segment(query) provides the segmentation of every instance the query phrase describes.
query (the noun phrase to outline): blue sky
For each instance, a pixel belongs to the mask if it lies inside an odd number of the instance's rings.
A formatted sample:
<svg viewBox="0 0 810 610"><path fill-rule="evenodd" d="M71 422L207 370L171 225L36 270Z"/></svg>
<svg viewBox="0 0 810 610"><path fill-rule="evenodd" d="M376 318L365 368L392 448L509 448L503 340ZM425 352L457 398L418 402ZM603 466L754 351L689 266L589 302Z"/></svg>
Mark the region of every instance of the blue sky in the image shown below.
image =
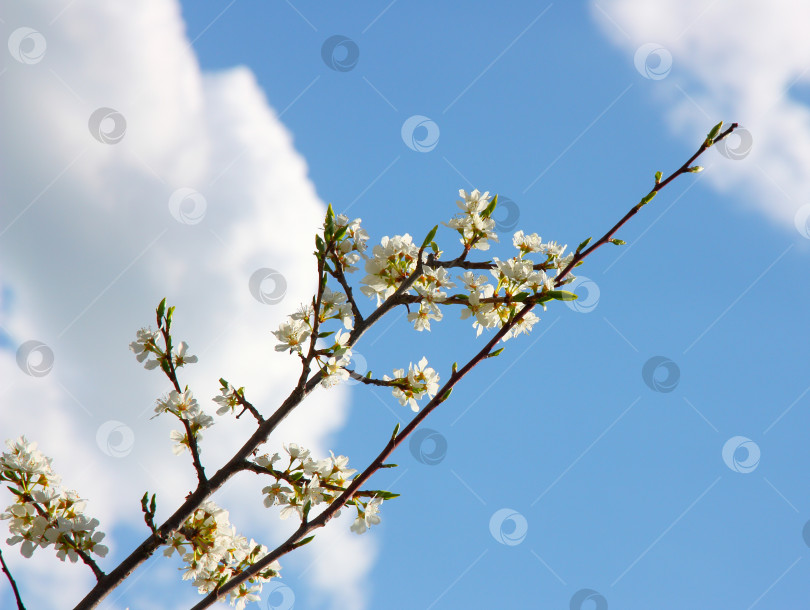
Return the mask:
<svg viewBox="0 0 810 610"><path fill-rule="evenodd" d="M341 520L300 554L282 560L285 591L263 596L262 608L335 608L795 608L807 599L810 503L807 485L809 397L807 324L810 178L810 115L806 103L808 58L796 15L780 2L767 14L729 2L663 2L535 3L372 3L309 6L302 3L183 2L177 15L171 2L152 0L147 9L47 3L38 9L16 8L2 19L6 38L23 25L41 31L49 43L44 59L26 64L7 54L1 76L19 91L4 102L3 141L25 142L3 150L0 280L4 286L0 323L14 348L5 351L2 431L50 439L58 471L115 522L113 557L121 558L141 539L137 500L167 460L175 460L163 488L191 483L168 449L168 429L149 420L149 402L166 389L123 349L163 295L174 301L192 349L205 347L194 393L211 396L221 375L257 392L269 411L285 387L285 366L269 334L312 286L311 236L326 203L362 221L374 244L384 235L409 233L417 239L454 214L458 188L480 188L510 199L500 243L487 256L512 256L511 233L518 228L574 247L588 236L599 237L650 189L657 169L666 175L688 159L717 120L740 122L743 136L700 158L707 171L677 179L616 235L629 245L599 249L579 270L581 306L551 305L530 336L509 341L500 358L483 363L428 420L422 442L396 451L397 468L380 473L373 484L403 495L383 505L382 523L355 541ZM396 424L412 417L387 391L353 385L349 391L321 392L275 442L301 442L349 456L355 469L373 459ZM425 356L445 378L453 361L464 363L485 341L453 310L428 333L414 333L401 311L380 322L355 348L377 377ZM170 607L190 606L197 594L161 559L143 568L133 588L109 599L107 608L154 606L149 592L160 590ZM248 480L223 500L235 524L269 545L284 532L268 517ZM272 308L257 306L246 289L249 272L259 266L280 269L290 285L287 297ZM103 105L127 116L126 137L118 144L101 146L75 125ZM53 372L39 381L22 374L15 361L16 344L41 339L57 355ZM180 186L203 193L208 207L196 228L167 214L167 195ZM133 431L137 446L115 461L96 436L110 417ZM77 433L69 439L12 407L31 396ZM139 479L131 498L103 498L121 471ZM223 423L210 457L221 458L239 430ZM437 238L449 257L458 253L457 236L442 226ZM27 583L37 576L13 550L3 550ZM25 97L45 90L49 96L33 108ZM421 127L403 136L403 125L413 116ZM324 46L334 36L346 37L332 54ZM65 581L82 568L58 566Z"/></svg>

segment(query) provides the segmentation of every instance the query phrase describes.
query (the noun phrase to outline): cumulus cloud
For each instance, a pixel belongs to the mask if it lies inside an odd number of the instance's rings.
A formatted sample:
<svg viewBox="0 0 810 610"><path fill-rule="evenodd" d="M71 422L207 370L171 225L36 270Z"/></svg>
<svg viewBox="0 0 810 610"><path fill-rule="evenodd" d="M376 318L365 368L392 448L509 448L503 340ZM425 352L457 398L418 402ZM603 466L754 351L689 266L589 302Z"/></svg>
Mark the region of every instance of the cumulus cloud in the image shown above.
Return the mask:
<svg viewBox="0 0 810 610"><path fill-rule="evenodd" d="M724 162L723 171L710 172L706 177L717 187L744 201L774 222L807 237L810 194L810 111L805 94L810 80L810 48L807 44L806 25L810 19L810 5L782 0L767 3L699 0L665 0L653 3L640 0L600 0L591 4L593 15L611 41L631 54L652 81L664 104L670 129L695 143L716 120L738 121L744 129L738 137L731 136L723 150L734 162ZM725 161L720 154L714 154L714 161Z"/></svg>
<svg viewBox="0 0 810 610"><path fill-rule="evenodd" d="M175 340L186 340L200 360L181 376L205 405L216 393L220 376L247 389L248 398L268 412L284 399L298 371L294 359L274 352L271 330L314 290L312 236L326 210L308 177L306 164L248 69L240 67L214 74L202 73L185 32L178 4L169 0L146 0L136 3L77 2L16 3L6 6L0 27L8 44L0 73L4 93L0 108L0 172L0 295L0 430L4 438L25 434L38 442L68 486L90 500L87 511L101 520L114 556L126 555L136 540L113 532L143 531L138 500L145 490L158 492L158 517L166 516L195 483L187 459L172 457L168 435L172 422L151 419L155 397L170 389L158 373L143 370L126 347L139 327L154 323L154 308L164 295L175 306ZM266 448L279 451L281 441L305 444L317 455L328 455L327 438L345 423L348 396L339 389L316 392L306 404L306 419L294 413ZM316 587L328 588L336 607L363 607L363 582L375 550L370 540L352 540L348 531L329 534L345 552L338 582L320 567L318 544L303 550L317 563L311 577ZM261 504L254 479L217 495L239 529L270 545L282 536ZM245 419L221 422L205 435L202 458L212 473L252 429ZM82 566L61 566L72 587L43 589L43 608L75 601L92 583ZM11 557L23 588L33 589L48 561L41 550L33 562ZM19 361L18 348L31 340L44 345Z"/></svg>

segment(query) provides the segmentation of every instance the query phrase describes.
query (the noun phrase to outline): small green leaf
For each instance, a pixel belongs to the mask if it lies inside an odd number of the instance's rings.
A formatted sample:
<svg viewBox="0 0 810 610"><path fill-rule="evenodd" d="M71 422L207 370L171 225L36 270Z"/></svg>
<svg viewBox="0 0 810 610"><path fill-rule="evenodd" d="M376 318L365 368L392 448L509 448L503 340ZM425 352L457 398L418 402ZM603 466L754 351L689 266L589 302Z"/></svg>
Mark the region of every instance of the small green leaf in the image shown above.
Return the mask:
<svg viewBox="0 0 810 610"><path fill-rule="evenodd" d="M401 424L397 423L391 437L393 440L398 434L400 429L400 425Z"/></svg>
<svg viewBox="0 0 810 610"><path fill-rule="evenodd" d="M391 464L383 464L378 468L393 468L398 467L398 465L393 463L389 463Z"/></svg>
<svg viewBox="0 0 810 610"><path fill-rule="evenodd" d="M348 226L342 226L336 231L334 236L334 240L336 243L341 241L344 237L345 236L348 229Z"/></svg>
<svg viewBox="0 0 810 610"><path fill-rule="evenodd" d="M484 218L489 218L494 211L497 205L498 199L498 195L496 194L487 207L480 215Z"/></svg>
<svg viewBox="0 0 810 610"><path fill-rule="evenodd" d="M577 295L568 291L560 290L552 290L554 291L549 291L543 294L550 296L549 298L564 301L568 301L575 300L579 297Z"/></svg>
<svg viewBox="0 0 810 610"><path fill-rule="evenodd" d="M156 510L156 496L153 492L150 504L150 514L154 515Z"/></svg>
<svg viewBox="0 0 810 610"><path fill-rule="evenodd" d="M626 243L624 240L618 239L610 239L609 242L615 245L626 245Z"/></svg>
<svg viewBox="0 0 810 610"><path fill-rule="evenodd" d="M430 246L434 254L438 255L440 251L435 241L431 241Z"/></svg>
<svg viewBox="0 0 810 610"><path fill-rule="evenodd" d="M454 374L457 372L458 368L458 363L456 362L454 362L452 366L452 374Z"/></svg>
<svg viewBox="0 0 810 610"><path fill-rule="evenodd" d="M709 141L713 142L713 141L717 136L719 134L723 124L723 121L721 121L716 125L714 126L707 136L707 142Z"/></svg>
<svg viewBox="0 0 810 610"><path fill-rule="evenodd" d="M303 472L299 471L298 472L292 473L290 474L290 478L291 478L295 481L296 481L300 480L303 476Z"/></svg>
<svg viewBox="0 0 810 610"><path fill-rule="evenodd" d="M322 338L327 337L333 334L334 334L335 331L325 331L323 332L319 332L318 334L318 338Z"/></svg>
<svg viewBox="0 0 810 610"><path fill-rule="evenodd" d="M379 498L383 500L389 500L400 496L401 495L383 490L375 490L374 494Z"/></svg>
<svg viewBox="0 0 810 610"><path fill-rule="evenodd" d="M692 166L687 169L688 172L694 173L698 173L704 171L704 167L697 165L696 166Z"/></svg>
<svg viewBox="0 0 810 610"><path fill-rule="evenodd" d="M577 254L583 250L590 242L592 238L593 237L589 237L580 244L577 248L575 252L575 254Z"/></svg>
<svg viewBox="0 0 810 610"><path fill-rule="evenodd" d="M641 206L645 205L651 201L657 194L658 191L653 190L647 195L643 198L641 200L639 205Z"/></svg>
<svg viewBox="0 0 810 610"><path fill-rule="evenodd" d="M166 315L166 329L168 330L171 324L173 315L176 306L172 306L168 308Z"/></svg>
<svg viewBox="0 0 810 610"><path fill-rule="evenodd" d="M526 300L530 295L528 292L520 292L512 297L511 300L517 302L522 302Z"/></svg>
<svg viewBox="0 0 810 610"><path fill-rule="evenodd" d="M503 352L505 348L501 348L499 349L494 351L487 355L487 358L490 358L495 357L499 355Z"/></svg>
<svg viewBox="0 0 810 610"><path fill-rule="evenodd" d="M145 514L147 512L148 494L148 490L141 499L141 504L142 510Z"/></svg>
<svg viewBox="0 0 810 610"><path fill-rule="evenodd" d="M452 394L453 388L449 388L440 399L440 402L443 402L447 400L450 396Z"/></svg>
<svg viewBox="0 0 810 610"><path fill-rule="evenodd" d="M324 237L327 241L331 241L333 235L335 231L334 217L335 217L334 211L330 203L328 206L324 224Z"/></svg>
<svg viewBox="0 0 810 610"><path fill-rule="evenodd" d="M423 249L433 242L433 240L436 234L438 229L438 225L435 225L423 241L421 248Z"/></svg>
<svg viewBox="0 0 810 610"><path fill-rule="evenodd" d="M661 171L657 171L655 175L655 184L659 184L661 180L662 176L662 172Z"/></svg>
<svg viewBox="0 0 810 610"><path fill-rule="evenodd" d="M158 322L159 326L161 322L160 322L163 317L165 310L166 302L166 298L163 298L163 299L160 303L156 311L157 315Z"/></svg>
<svg viewBox="0 0 810 610"><path fill-rule="evenodd" d="M293 549L296 549L301 547L307 544L312 541L315 537L315 535L312 535L294 544Z"/></svg>

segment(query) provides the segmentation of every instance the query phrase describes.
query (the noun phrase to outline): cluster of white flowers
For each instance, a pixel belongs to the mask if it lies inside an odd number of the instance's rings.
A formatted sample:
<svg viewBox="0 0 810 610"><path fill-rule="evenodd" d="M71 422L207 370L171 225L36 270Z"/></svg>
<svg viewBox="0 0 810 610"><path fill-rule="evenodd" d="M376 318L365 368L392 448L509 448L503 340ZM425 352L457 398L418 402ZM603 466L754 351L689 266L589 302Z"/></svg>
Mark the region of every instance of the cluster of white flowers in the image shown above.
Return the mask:
<svg viewBox="0 0 810 610"><path fill-rule="evenodd" d="M397 369L393 371L393 379L384 374L384 380L395 382L392 392L402 406L409 404L415 413L419 408L417 401L427 396L434 397L439 388L439 376L433 368L427 367L427 358L423 357L415 367L412 362L406 375L404 369Z"/></svg>
<svg viewBox="0 0 810 610"><path fill-rule="evenodd" d="M365 269L367 273L366 277L361 281L361 292L367 296L372 297L376 296L378 306L386 298L395 292L401 283L415 270L419 249L413 242L411 237L408 233L404 235L395 235L392 239L387 236L382 238L380 245L375 245L372 251L373 257L366 261Z"/></svg>
<svg viewBox="0 0 810 610"><path fill-rule="evenodd" d="M170 557L176 550L185 563L183 580L191 580L201 594L206 594L224 584L267 555L268 548L237 534L235 528L230 524L227 511L207 500L186 520L181 528L168 540L164 555ZM240 610L250 601L259 601L263 583L280 576L281 565L275 560L265 569L253 576L229 593L230 604Z"/></svg>
<svg viewBox="0 0 810 610"><path fill-rule="evenodd" d="M156 341L160 333L149 328L141 328L136 335L136 341L131 342L129 346L131 350L135 353L138 361L144 363L144 367L149 370L156 368L160 365L161 360L165 359L165 354L162 349L158 347ZM179 368L186 364L197 363L197 357L192 355L187 355L188 346L185 342L181 342L177 347L172 355L172 358L175 368Z"/></svg>
<svg viewBox="0 0 810 610"><path fill-rule="evenodd" d="M184 392L171 391L167 397L157 400L155 410L157 414L167 412L173 414L179 419L188 421L193 437L199 442L202 431L212 426L214 422L213 418L204 412L187 387ZM176 442L172 449L176 456L189 448L189 438L185 431L174 430L170 434L170 439Z"/></svg>
<svg viewBox="0 0 810 610"><path fill-rule="evenodd" d="M346 233L336 246L336 255L345 272L352 272L357 270L356 265L364 254L367 247L366 243L369 237L366 231L360 226L361 220L358 218L350 222L347 216L340 214L335 218L336 229L347 227Z"/></svg>
<svg viewBox="0 0 810 610"><path fill-rule="evenodd" d="M494 230L496 222L490 218L488 214L484 215L490 203L489 191L482 194L476 189L469 193L462 189L458 192L462 199L457 201L457 205L463 211L445 224L449 227L457 230L461 235L460 241L466 249L471 248L482 250L489 249L489 240L498 241L498 237Z"/></svg>
<svg viewBox="0 0 810 610"><path fill-rule="evenodd" d="M282 507L280 516L283 520L295 514L303 521L307 504L313 507L322 503L331 504L350 483L357 470L348 468L348 457L342 455L336 456L330 451L330 457L318 461L310 457L310 451L294 443L282 446L290 459L283 471L274 464L282 460L278 453L271 455L265 454L255 459L256 464L268 470L269 474L275 478L276 482L263 488L264 504L267 508L277 505ZM357 521L352 525L352 530L362 534L370 524L380 523L379 510L382 499L377 497L375 503L365 522L365 526L360 530ZM355 504L360 504L360 500L355 500ZM358 520L365 519L359 516Z"/></svg>
<svg viewBox="0 0 810 610"><path fill-rule="evenodd" d="M106 534L96 530L100 521L84 515L85 502L73 491L62 490L60 477L52 471L51 460L36 449L37 445L22 436L15 440L6 440L9 452L4 452L0 458L0 481L6 482L17 500L0 515L0 519L9 520L9 529L12 536L5 541L11 545L21 543L21 555L30 558L37 547L45 548L53 544L60 560L75 562L79 559L78 550L104 557L109 549L100 543Z"/></svg>

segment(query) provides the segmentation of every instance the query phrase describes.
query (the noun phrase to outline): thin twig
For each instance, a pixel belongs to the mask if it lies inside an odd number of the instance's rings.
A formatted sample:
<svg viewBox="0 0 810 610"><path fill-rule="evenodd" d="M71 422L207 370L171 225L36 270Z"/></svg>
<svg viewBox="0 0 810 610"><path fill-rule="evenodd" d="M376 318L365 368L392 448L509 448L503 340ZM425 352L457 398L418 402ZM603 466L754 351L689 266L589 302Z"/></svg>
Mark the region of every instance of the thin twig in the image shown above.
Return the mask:
<svg viewBox="0 0 810 610"><path fill-rule="evenodd" d="M2 555L2 551L0 551L0 565L2 566L2 570L6 575L11 585L15 598L17 605L18 610L25 610L25 607L15 581Z"/></svg>

